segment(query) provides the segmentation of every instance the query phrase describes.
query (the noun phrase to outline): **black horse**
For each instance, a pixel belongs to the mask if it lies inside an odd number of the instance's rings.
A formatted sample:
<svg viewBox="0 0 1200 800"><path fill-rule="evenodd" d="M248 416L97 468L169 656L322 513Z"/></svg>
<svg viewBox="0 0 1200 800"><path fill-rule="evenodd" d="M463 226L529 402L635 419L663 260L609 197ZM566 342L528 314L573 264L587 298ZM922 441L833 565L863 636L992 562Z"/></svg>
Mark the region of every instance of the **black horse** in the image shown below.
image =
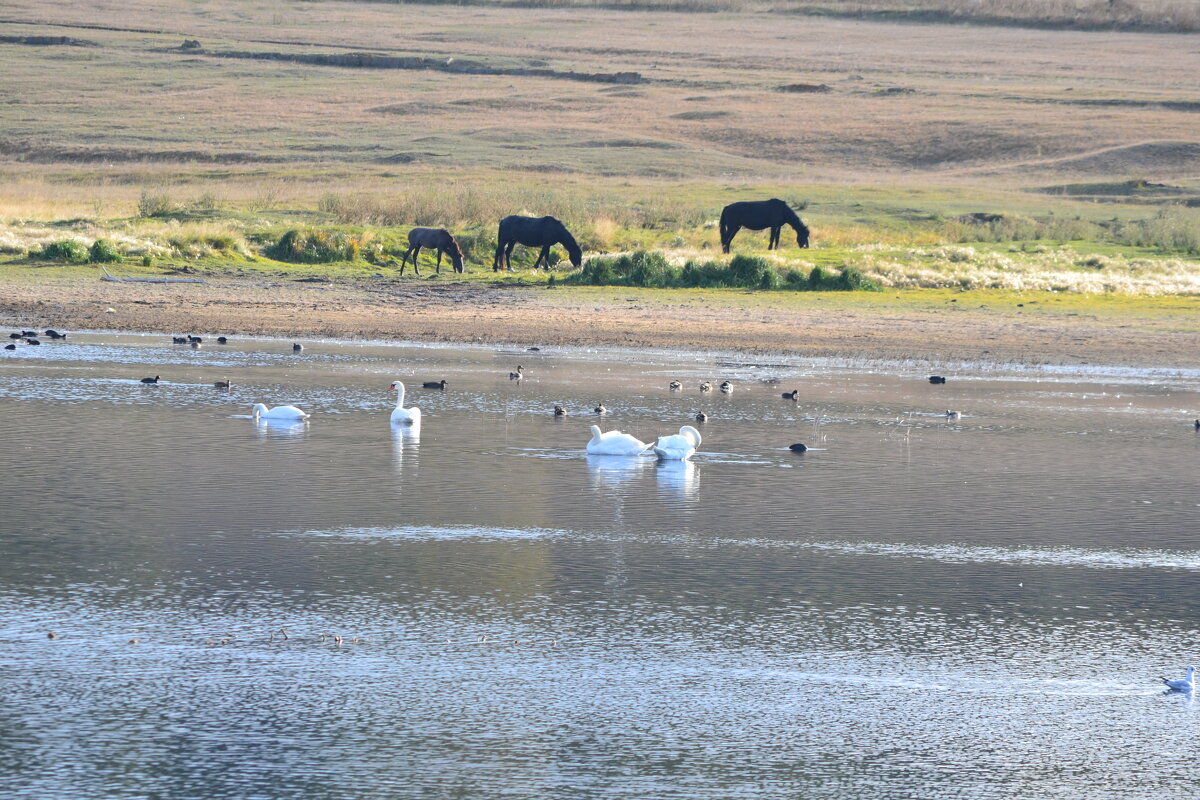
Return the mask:
<svg viewBox="0 0 1200 800"><path fill-rule="evenodd" d="M498 234L498 244L494 258L493 271L500 271L503 267L511 271L511 254L516 244L542 248L532 268L536 269L544 260L549 268L548 258L551 245L560 244L567 249L572 266L580 267L582 263L582 251L574 238L560 221L550 216L538 218L513 215L500 220Z"/></svg>
<svg viewBox="0 0 1200 800"><path fill-rule="evenodd" d="M417 264L417 258L422 247L437 249L437 256L436 272L440 275L440 263L444 253L448 253L455 272L460 273L464 272L463 254L460 247L450 232L446 229L414 228L408 234L409 247L401 262L400 271L401 276L408 258L412 256L414 272L419 276L419 270Z"/></svg>
<svg viewBox="0 0 1200 800"><path fill-rule="evenodd" d="M778 249L781 229L784 224L791 225L797 234L797 245L806 249L809 245L809 229L783 200L772 199L764 201L749 201L732 203L723 209L720 219L720 233L723 252L729 253L732 241L737 232L743 227L755 231L770 227L770 239L768 249Z"/></svg>

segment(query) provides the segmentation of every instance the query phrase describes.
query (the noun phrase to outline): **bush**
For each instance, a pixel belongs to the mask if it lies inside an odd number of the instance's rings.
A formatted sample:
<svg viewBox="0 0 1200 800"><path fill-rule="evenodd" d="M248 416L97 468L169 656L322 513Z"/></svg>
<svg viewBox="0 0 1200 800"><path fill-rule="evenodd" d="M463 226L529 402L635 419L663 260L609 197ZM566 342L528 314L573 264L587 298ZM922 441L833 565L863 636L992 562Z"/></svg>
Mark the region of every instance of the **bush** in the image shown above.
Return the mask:
<svg viewBox="0 0 1200 800"><path fill-rule="evenodd" d="M141 217L156 217L167 216L177 211L177 206L168 194L164 192L154 193L143 191L140 196L138 208Z"/></svg>
<svg viewBox="0 0 1200 800"><path fill-rule="evenodd" d="M286 231L278 241L266 248L266 254L276 260L297 263L327 263L341 261L356 261L361 254L362 244L361 240L345 233L316 230L294 230Z"/></svg>
<svg viewBox="0 0 1200 800"><path fill-rule="evenodd" d="M862 272L856 268L847 266L843 268L841 275L837 279L835 288L848 291L878 291L882 288L864 276Z"/></svg>
<svg viewBox="0 0 1200 800"><path fill-rule="evenodd" d="M800 270L790 269L782 275L770 262L760 257L737 255L726 265L716 261L688 261L681 270L671 267L661 253L644 251L613 257L594 257L588 260L580 272L567 279L567 284L606 285L660 288L682 287L691 288L738 288L760 290L824 290L829 291L878 290L878 286L868 279L857 268L847 267L840 273L814 267L807 277Z"/></svg>
<svg viewBox="0 0 1200 800"><path fill-rule="evenodd" d="M89 255L88 250L81 242L65 239L47 243L39 253L31 253L32 257L70 263L83 263L87 261Z"/></svg>
<svg viewBox="0 0 1200 800"><path fill-rule="evenodd" d="M625 254L615 257L596 257L589 259L579 273L571 278L569 282L593 285L612 285L663 288L679 285L679 273L671 267L661 253L639 250L632 254Z"/></svg>
<svg viewBox="0 0 1200 800"><path fill-rule="evenodd" d="M89 250L88 260L92 263L110 263L120 261L122 257L114 244L108 239L101 238L94 241Z"/></svg>

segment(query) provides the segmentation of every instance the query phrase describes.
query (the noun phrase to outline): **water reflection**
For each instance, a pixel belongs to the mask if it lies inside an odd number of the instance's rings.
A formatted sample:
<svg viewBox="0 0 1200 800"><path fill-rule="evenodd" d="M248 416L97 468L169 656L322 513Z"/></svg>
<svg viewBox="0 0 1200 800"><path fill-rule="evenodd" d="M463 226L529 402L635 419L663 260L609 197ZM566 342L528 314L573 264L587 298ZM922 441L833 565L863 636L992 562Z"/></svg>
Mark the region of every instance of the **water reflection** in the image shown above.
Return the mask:
<svg viewBox="0 0 1200 800"><path fill-rule="evenodd" d="M265 417L260 417L253 421L257 436L261 439L285 439L301 437L308 431L308 420L300 419L276 419Z"/></svg>
<svg viewBox="0 0 1200 800"><path fill-rule="evenodd" d="M696 465L689 460L659 460L656 465L656 475L659 492L661 496L684 500L693 500L697 498L699 487L699 475Z"/></svg>
<svg viewBox="0 0 1200 800"><path fill-rule="evenodd" d="M653 459L643 456L627 457L619 456L587 455L586 460L590 485L595 489L614 489L626 486L637 477L645 474L646 470L654 463Z"/></svg>
<svg viewBox="0 0 1200 800"><path fill-rule="evenodd" d="M411 467L415 469L419 447L421 428L421 423L418 421L411 424L391 424L393 463L397 473L400 474L407 458Z"/></svg>

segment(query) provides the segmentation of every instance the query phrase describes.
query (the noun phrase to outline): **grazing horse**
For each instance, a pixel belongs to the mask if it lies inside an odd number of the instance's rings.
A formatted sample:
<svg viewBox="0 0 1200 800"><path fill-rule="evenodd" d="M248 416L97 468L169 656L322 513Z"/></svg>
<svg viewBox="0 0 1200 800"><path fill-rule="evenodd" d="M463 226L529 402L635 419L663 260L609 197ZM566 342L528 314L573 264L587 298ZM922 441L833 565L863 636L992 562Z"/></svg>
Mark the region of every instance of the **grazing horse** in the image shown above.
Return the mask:
<svg viewBox="0 0 1200 800"><path fill-rule="evenodd" d="M399 272L402 276L407 259L411 254L414 271L416 275L420 275L417 260L422 247L436 249L438 254L436 272L440 275L440 264L443 254L448 252L455 272L460 273L464 272L463 254L460 247L448 230L444 229L423 228L419 227L411 230L408 235L409 247L402 260Z"/></svg>
<svg viewBox="0 0 1200 800"><path fill-rule="evenodd" d="M778 249L781 229L784 224L791 225L797 234L797 245L806 249L809 245L809 229L783 200L771 199L764 201L749 201L732 203L723 209L720 219L720 233L723 252L729 253L732 240L742 227L756 231L770 228L770 239L768 249Z"/></svg>
<svg viewBox="0 0 1200 800"><path fill-rule="evenodd" d="M548 258L551 245L560 244L567 249L572 266L580 267L582 263L582 251L574 238L560 221L550 216L538 218L513 215L500 220L498 234L498 244L494 258L493 271L500 271L502 266L511 271L511 254L516 244L542 248L532 268L536 269L544 261L549 268Z"/></svg>

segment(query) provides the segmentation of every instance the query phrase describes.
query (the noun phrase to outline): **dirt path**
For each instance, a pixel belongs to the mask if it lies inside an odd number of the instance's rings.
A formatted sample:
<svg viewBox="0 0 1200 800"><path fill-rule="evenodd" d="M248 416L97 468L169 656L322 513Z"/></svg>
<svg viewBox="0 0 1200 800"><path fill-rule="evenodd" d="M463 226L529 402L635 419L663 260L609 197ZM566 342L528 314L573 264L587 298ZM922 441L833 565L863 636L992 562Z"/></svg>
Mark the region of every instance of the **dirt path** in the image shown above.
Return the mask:
<svg viewBox="0 0 1200 800"><path fill-rule="evenodd" d="M0 325L16 327L242 334L573 346L625 346L932 361L975 360L1032 364L1098 364L1200 368L1200 330L1194 313L1200 305L1158 315L1085 314L1032 303L1025 306L974 304L938 299L925 303L855 294L744 294L732 292L663 292L617 289L533 289L464 284L420 284L382 280L336 283L213 278L208 285L106 283L76 276L46 278L35 285L18 281L0 282Z"/></svg>

